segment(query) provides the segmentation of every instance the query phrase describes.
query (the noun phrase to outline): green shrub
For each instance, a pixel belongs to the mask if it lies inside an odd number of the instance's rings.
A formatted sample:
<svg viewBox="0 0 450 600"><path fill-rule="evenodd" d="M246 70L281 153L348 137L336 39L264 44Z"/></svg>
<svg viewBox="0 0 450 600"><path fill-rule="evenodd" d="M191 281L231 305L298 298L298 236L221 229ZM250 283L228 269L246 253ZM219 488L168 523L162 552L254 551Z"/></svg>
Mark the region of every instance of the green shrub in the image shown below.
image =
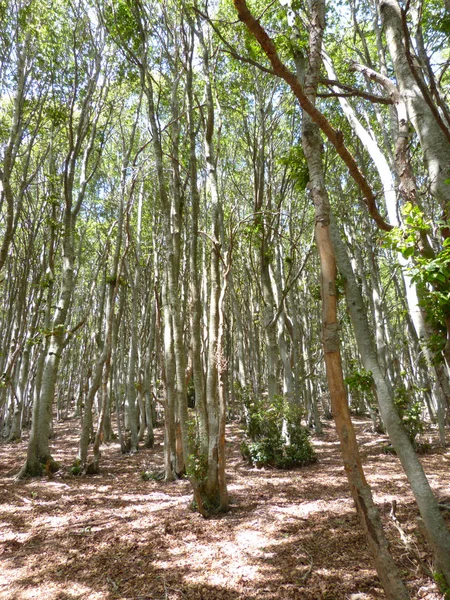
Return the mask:
<svg viewBox="0 0 450 600"><path fill-rule="evenodd" d="M411 401L410 394L403 385L395 390L395 405L401 419L409 437L412 443L415 445L417 435L423 433L422 408L421 403L417 401Z"/></svg>
<svg viewBox="0 0 450 600"><path fill-rule="evenodd" d="M82 474L82 468L81 463L79 459L76 459L72 465L69 470L72 475L77 476Z"/></svg>
<svg viewBox="0 0 450 600"><path fill-rule="evenodd" d="M270 466L283 469L288 469L298 466L303 466L316 461L316 457L309 438L309 431L301 425L301 412L298 408L292 407L282 398L276 397L272 405L262 400L256 401L246 395L245 400L246 415L245 430L245 438L241 445L241 451L244 459L257 466Z"/></svg>
<svg viewBox="0 0 450 600"><path fill-rule="evenodd" d="M433 577L440 590L443 595L443 600L450 600L450 589L446 582L445 578L442 573L438 572L434 572Z"/></svg>
<svg viewBox="0 0 450 600"><path fill-rule="evenodd" d="M200 453L197 449L197 452L189 454L187 458L187 463L186 474L189 479L192 479L198 483L196 484L202 484L206 480L208 469L208 457Z"/></svg>
<svg viewBox="0 0 450 600"><path fill-rule="evenodd" d="M373 382L372 373L363 368L357 369L356 364L351 364L352 370L348 376L344 380L349 389L351 396L351 410L358 415L364 414L366 402L371 408L374 404L373 387Z"/></svg>
<svg viewBox="0 0 450 600"><path fill-rule="evenodd" d="M164 471L142 471L141 474L141 479L144 481L160 481L164 479Z"/></svg>

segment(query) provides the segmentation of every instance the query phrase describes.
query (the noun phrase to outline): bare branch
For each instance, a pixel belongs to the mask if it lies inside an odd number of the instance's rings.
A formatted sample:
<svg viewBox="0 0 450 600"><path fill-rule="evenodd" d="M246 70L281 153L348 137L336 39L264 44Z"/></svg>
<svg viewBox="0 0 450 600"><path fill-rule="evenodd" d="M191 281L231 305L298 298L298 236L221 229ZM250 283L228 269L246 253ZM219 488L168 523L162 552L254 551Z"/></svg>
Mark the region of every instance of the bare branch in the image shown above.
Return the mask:
<svg viewBox="0 0 450 600"><path fill-rule="evenodd" d="M394 227L386 222L379 212L376 203L376 197L369 183L360 170L356 161L345 145L342 134L334 129L326 118L313 104L307 97L302 86L295 75L285 65L279 57L273 42L264 29L251 13L248 8L245 0L233 0L240 19L244 23L263 49L270 61L276 75L281 78L288 84L302 108L319 127L333 145L347 167L351 176L357 184L363 195L370 214L381 230L390 231Z"/></svg>
<svg viewBox="0 0 450 600"><path fill-rule="evenodd" d="M336 96L343 97L351 97L356 96L361 97L372 102L384 104L389 105L393 103L392 99L381 96L360 90L351 86L342 83L338 81L324 78L319 80L319 83L323 84L323 85L339 87L347 92L346 94L332 93L325 94L321 93L316 94L320 97L332 97Z"/></svg>

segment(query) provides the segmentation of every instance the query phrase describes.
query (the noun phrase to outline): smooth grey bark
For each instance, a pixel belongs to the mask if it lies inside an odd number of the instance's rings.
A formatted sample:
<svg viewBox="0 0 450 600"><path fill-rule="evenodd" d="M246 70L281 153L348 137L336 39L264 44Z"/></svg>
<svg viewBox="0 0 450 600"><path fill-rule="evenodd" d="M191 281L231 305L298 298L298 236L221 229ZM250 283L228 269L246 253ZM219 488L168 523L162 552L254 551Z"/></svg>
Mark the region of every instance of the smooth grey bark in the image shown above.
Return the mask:
<svg viewBox="0 0 450 600"><path fill-rule="evenodd" d="M392 443L404 469L418 506L427 534L428 541L432 548L436 561L436 565L448 583L450 574L450 535L430 486L417 455L404 428L400 417L395 407L392 390L389 386L380 366L372 333L369 326L363 299L357 283L344 245L333 221L330 230L339 270L344 278L348 308L361 358L365 369L372 373L381 416Z"/></svg>
<svg viewBox="0 0 450 600"><path fill-rule="evenodd" d="M245 340L241 310L234 285L233 271L231 271L229 281L230 294L233 307L234 326L237 346L237 381L242 392L248 384L247 380L248 376L248 368L246 363Z"/></svg>
<svg viewBox="0 0 450 600"><path fill-rule="evenodd" d="M109 276L104 278L103 285L107 288L100 293L106 299L100 303L104 309L99 317L98 345L102 348L95 364L91 381L85 397L84 412L82 418L78 457L83 475L98 473L100 460L100 445L103 433L104 423L109 400L108 387L114 337L114 314L116 298L118 293L123 263L129 248L128 244L121 255L122 245L124 212L125 182L126 167L122 171L121 191L119 203L116 240L112 262ZM98 417L94 435L92 413L93 401L97 394L101 397ZM88 464L88 446L92 437L94 442L93 451L94 457L92 462ZM124 156L124 165L128 164L130 151ZM131 139L133 141L137 119L137 115ZM108 252L110 244L108 239L106 248ZM120 426L120 420L118 416L118 426ZM102 328L104 332L102 337Z"/></svg>
<svg viewBox="0 0 450 600"><path fill-rule="evenodd" d="M402 273L406 294L406 300L422 351L426 358L430 372L435 371L440 388L440 394L436 401L441 408L438 412L440 427L441 442L445 445L444 412L443 407L450 404L448 397L448 383L445 379L443 369L435 366L429 342L431 336L420 300L420 290L412 280L408 269L410 265L399 251L398 260L402 268ZM401 195L408 201L418 204L415 183L407 153L408 129L407 111L402 98L395 86L386 78L376 74L373 70L354 64L354 68L361 71L384 86L394 101L398 117L395 159L394 163L401 183L400 188ZM400 224L397 209L396 187L393 173L374 136L363 126L349 102L343 98L339 98L340 104L352 128L367 150L373 161L382 184L389 221L398 228ZM330 59L326 57L325 64L330 77L336 78ZM422 239L422 247L425 254L429 245L424 233ZM381 354L383 346L377 346L377 351ZM379 327L376 333L379 337Z"/></svg>
<svg viewBox="0 0 450 600"><path fill-rule="evenodd" d="M388 543L384 535L378 510L373 501L371 490L364 476L354 433L349 416L347 415L348 407L343 386L342 368L339 355L339 342L337 338L337 327L330 318L324 307L324 349L327 366L327 377L330 391L333 413L339 435L347 476L358 513L365 530L368 543L379 576L387 597L392 600L408 599L409 595L403 583L390 553ZM303 145L310 172L310 186L316 210L317 243L322 255L322 294L324 303L326 296L335 297L334 270L334 259L330 242L319 239L327 235L324 229L328 229L326 206L328 202L326 190L324 185L320 151L321 141L318 128L310 122L303 126ZM337 355L339 360L331 360Z"/></svg>
<svg viewBox="0 0 450 600"><path fill-rule="evenodd" d="M306 418L308 425L314 427L315 433L320 434L323 432L318 405L318 396L322 397L323 409L323 416L329 420L331 416L328 405L326 404L323 396L320 392L317 385L317 379L316 366L310 346L310 341L308 333L310 329L308 321L306 306L304 309L301 313L301 331L299 334L300 353L303 357L302 364L302 372L304 402L306 413Z"/></svg>
<svg viewBox="0 0 450 600"><path fill-rule="evenodd" d="M266 217L263 213L264 210L271 211L270 194L266 184L267 139L266 122L270 117L271 100L266 104L266 97L262 89L263 83L258 81L257 98L257 112L259 121L260 131L256 140L254 172L255 201L254 202L255 224L259 230L259 258L260 280L263 304L262 312L265 343L265 349L267 368L267 380L268 400L270 404L280 392L278 375L279 359L279 350L277 328L277 324L274 318L276 303L271 278L271 264L274 258L273 241L270 229L267 228Z"/></svg>
<svg viewBox="0 0 450 600"><path fill-rule="evenodd" d="M4 150L4 155L2 167L0 171L1 184L0 189L0 208L6 199L6 216L2 242L0 248L0 271L4 268L9 249L14 233L16 217L19 214L24 195L23 184L18 198L15 197L11 181L16 160L24 133L24 107L27 83L29 83L30 67L28 63L31 38L28 34L22 46L18 46L17 65L17 85L13 102L13 112L8 141ZM28 173L24 172L22 181L26 182ZM27 163L29 164L29 157Z"/></svg>
<svg viewBox="0 0 450 600"><path fill-rule="evenodd" d="M172 164L171 175L171 201L169 219L170 240L171 244L168 256L168 287L170 307L170 317L172 321L173 343L176 379L175 392L175 415L177 475L182 475L186 469L186 460L188 453L188 437L187 426L188 422L187 401L187 393L185 373L186 369L186 351L184 339L183 296L183 283L180 276L183 245L182 240L182 226L183 198L180 168L180 136L181 132L180 119L180 110L178 96L178 90L180 79L181 62L177 51L174 60L174 75L171 98L171 147L170 151ZM174 30L175 47L178 48L177 29Z"/></svg>
<svg viewBox="0 0 450 600"><path fill-rule="evenodd" d="M340 442L341 451L350 488L378 574L388 599L393 600L408 599L409 595L389 551L389 546L384 534L379 512L373 501L371 489L365 478L353 427L350 417L343 377L337 319L336 282L336 261L330 235L330 208L322 161L322 143L319 128L303 110L302 137L302 145L308 167L309 175L308 191L315 210L315 236L320 257L321 273L322 325L323 345L327 379L333 410L333 415ZM309 49L307 61L299 51L295 53L297 72L300 81L310 102L315 105L319 74L322 61L322 42L325 23L325 2L321 0L310 0L308 8L310 13Z"/></svg>
<svg viewBox="0 0 450 600"><path fill-rule="evenodd" d="M164 415L165 435L164 448L165 480L170 481L175 480L177 476L176 445L175 416L176 405L175 390L175 360L174 356L172 324L170 318L166 318L172 313L167 307L169 302L168 297L166 277L162 283L161 299L164 307L166 307L163 325L163 348L164 366L162 369L162 378L166 396L164 404Z"/></svg>
<svg viewBox="0 0 450 600"><path fill-rule="evenodd" d="M7 441L15 441L21 439L23 420L25 410L26 392L29 386L30 370L30 364L32 353L32 343L39 316L39 311L44 293L41 289L38 298L35 299L33 308L31 310L32 317L28 326L23 348L19 369L17 369L17 384L12 391L15 396L14 413L12 419L11 427Z"/></svg>
<svg viewBox="0 0 450 600"><path fill-rule="evenodd" d="M17 273L18 283L15 295L15 314L14 321L8 354L7 365L2 375L3 383L5 387L5 392L9 391L9 416L7 420L9 424L10 428L8 436L8 441L14 441L20 439L21 429L20 423L21 419L23 402L20 397L19 386L19 379L23 361L24 349L26 342L26 332L29 309L27 298L29 288L28 281L31 269L27 260L23 269L16 269Z"/></svg>
<svg viewBox="0 0 450 600"><path fill-rule="evenodd" d="M144 402L145 418L147 430L145 435L144 444L146 448L152 448L154 445L154 427L153 408L152 385L153 384L152 369L153 358L156 338L156 304L154 300L152 300L150 317L149 340L144 359L143 376L143 390Z"/></svg>
<svg viewBox="0 0 450 600"><path fill-rule="evenodd" d="M197 32L203 53L203 66L206 89L206 116L204 124L204 148L208 188L211 205L211 224L210 237L211 243L208 336L208 348L206 382L206 405L208 421L208 443L207 468L204 483L199 484L197 497L200 501L199 509L204 513L217 512L226 512L228 508L228 494L225 473L225 445L226 399L224 390L226 370L223 341L224 336L223 307L227 281L225 277L222 282L221 263L224 259L222 254L223 238L223 224L222 203L218 187L217 160L214 143L216 119L211 73L209 40L204 37L200 27Z"/></svg>
<svg viewBox="0 0 450 600"><path fill-rule="evenodd" d="M172 163L171 194L169 190L166 176L162 138L155 102L154 85L147 52L151 45L148 16L142 5L136 4L133 8L141 44L139 57L135 55L124 40L120 42L139 69L142 88L146 96L156 171L157 186L163 217L163 226L165 257L165 271L163 275L161 300L164 319L164 382L166 391L165 412L165 444L167 448L165 455L165 479L171 480L184 472L187 449L187 401L185 375L185 353L182 321L179 310L180 294L179 278L181 249L181 217L182 201L178 154L179 150L178 87L180 78L178 56L170 57L174 68L170 106L172 118L170 125L172 143L170 148ZM176 51L179 45L175 44Z"/></svg>
<svg viewBox="0 0 450 600"><path fill-rule="evenodd" d="M202 317L201 294L201 281L199 273L200 263L198 248L199 234L200 196L198 186L198 165L196 148L197 142L197 128L195 117L193 79L193 64L195 44L195 28L194 21L190 20L189 36L187 42L188 50L186 76L186 90L188 102L189 157L189 166L191 201L191 234L189 259L190 273L191 341L192 371L194 387L196 415L198 428L199 448L202 456L207 456L208 452L209 427L206 401L204 368L202 358Z"/></svg>
<svg viewBox="0 0 450 600"><path fill-rule="evenodd" d="M143 197L144 193L143 185L141 185L138 201L137 216L137 224L135 246L135 262L133 279L132 284L131 313L132 317L130 327L130 345L127 374L126 403L126 408L128 415L128 421L130 428L130 450L132 454L138 452L139 440L138 424L136 404L137 396L137 386L138 380L137 375L138 351L138 317L139 311L138 302L138 298L141 274L140 262L141 258L141 238ZM142 413L140 418L143 419Z"/></svg>
<svg viewBox="0 0 450 600"><path fill-rule="evenodd" d="M252 274L247 265L244 264L244 276L246 289L250 291L248 300L245 304L243 309L244 315L243 324L245 328L247 342L248 362L251 376L252 390L255 397L260 397L263 388L262 375L262 352L259 333L259 328L257 323L255 323L255 316L261 308L255 297Z"/></svg>
<svg viewBox="0 0 450 600"><path fill-rule="evenodd" d="M27 451L27 460L24 466L19 472L18 477L21 477L27 474L28 463L30 460L31 473L40 474L43 467L37 455L38 451L39 419L41 408L41 391L46 357L49 349L50 339L48 335L43 335L40 345L38 347L38 356L34 380L32 411L32 424ZM45 275L44 273L46 290L45 297L45 304L43 320L42 324L44 333L51 329L52 311L52 305L54 301L55 273L55 258L57 239L58 236L56 224L56 205L53 203L50 210L51 218L49 222L48 247L44 249L44 254L46 262ZM55 165L52 152L50 158L50 173L54 175L55 169ZM52 178L50 178L49 190L50 194L54 192ZM48 440L50 426L45 433Z"/></svg>
<svg viewBox="0 0 450 600"><path fill-rule="evenodd" d="M267 247L267 239L261 245L260 267L261 277L261 285L264 305L263 312L263 323L266 345L267 375L267 386L269 403L273 402L275 396L279 394L278 368L279 358L279 346L277 336L277 326L274 320L274 312L276 304L271 283L270 274L269 270L270 266Z"/></svg>
<svg viewBox="0 0 450 600"><path fill-rule="evenodd" d="M430 109L412 72L406 53L406 42L403 29L401 10L397 0L379 0L379 10L385 31L388 48L393 64L400 92L406 104L409 118L419 138L422 149L425 166L429 174L431 191L442 207L442 219L448 219L450 215L450 186L445 183L449 176L450 152L450 143Z"/></svg>
<svg viewBox="0 0 450 600"><path fill-rule="evenodd" d="M98 160L93 164L90 173L88 170L96 139L97 125L103 105L105 90L105 83L97 90L97 86L102 66L100 52L98 47L92 60L92 76L87 84L82 99L77 97L79 90L75 90L70 108L69 137L68 149L64 164L63 177L64 197L62 245L62 267L59 293L50 328L49 341L44 360L41 388L33 409L32 428L28 445L26 462L19 473L19 477L41 474L44 464L48 470L56 468L49 449L49 437L55 388L63 349L69 340L66 329L75 281L75 225L89 183L98 165ZM80 178L78 184L78 192L74 190L75 178L80 168Z"/></svg>
<svg viewBox="0 0 450 600"><path fill-rule="evenodd" d="M283 253L281 245L277 245L275 252L276 256L271 269L271 279L275 297L278 308L276 312L275 319L277 327L277 336L280 356L283 367L283 394L289 404L298 404L298 398L295 394L295 388L294 375L291 364L291 354L287 339L292 336L293 330L292 320L287 313L287 304L283 288L285 285L283 274Z"/></svg>
<svg viewBox="0 0 450 600"><path fill-rule="evenodd" d="M397 569L390 554L387 540L384 535L378 510L373 501L371 490L364 476L354 433L348 412L347 398L345 396L337 335L337 326L324 305L324 350L327 367L327 376L330 392L333 412L340 440L344 463L352 494L360 518L365 530L368 543L379 576L387 597L392 600L407 599L409 595L401 580ZM321 144L319 131L311 122L303 126L303 145L310 172L310 185L314 203L316 207L316 216L318 244L322 257L322 294L324 303L326 295L335 301L334 260L331 245L326 239L328 226L326 208L327 197L324 181L317 178L322 169L320 148Z"/></svg>

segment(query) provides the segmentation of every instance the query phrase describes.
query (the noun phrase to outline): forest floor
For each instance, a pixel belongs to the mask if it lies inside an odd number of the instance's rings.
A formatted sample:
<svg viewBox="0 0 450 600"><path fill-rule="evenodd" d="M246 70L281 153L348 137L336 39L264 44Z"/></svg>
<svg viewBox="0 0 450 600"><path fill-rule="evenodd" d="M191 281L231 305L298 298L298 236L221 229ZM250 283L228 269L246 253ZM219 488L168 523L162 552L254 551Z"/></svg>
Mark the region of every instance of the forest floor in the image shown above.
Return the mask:
<svg viewBox="0 0 450 600"><path fill-rule="evenodd" d="M314 600L375 600L383 597L348 490L333 426L327 422L324 435L312 437L319 461L315 464L292 472L253 468L244 463L239 451L241 436L238 423L229 425L227 435L230 512L207 521L190 509L191 495L189 483L184 479L171 483L142 479L142 472L162 470L162 431L157 429L157 445L151 450L143 449L136 455L122 455L116 442L102 448L101 475L74 477L68 469L76 456L78 421L70 420L56 424L52 447L53 457L65 466L51 478L15 482L13 478L25 458L26 441L16 444L0 443L0 599L5 600L118 600L219 600L276 600L291 599ZM430 568L432 563L417 525L417 511L397 457L382 452L388 438L370 432L368 420L355 419L365 470L381 513L394 556L413 599L438 600L442 598L432 580L426 576L414 553ZM450 449L436 449L420 457L439 501L450 503ZM415 549L407 551L390 516L391 502L396 499L398 521ZM436 442L434 432L424 438Z"/></svg>

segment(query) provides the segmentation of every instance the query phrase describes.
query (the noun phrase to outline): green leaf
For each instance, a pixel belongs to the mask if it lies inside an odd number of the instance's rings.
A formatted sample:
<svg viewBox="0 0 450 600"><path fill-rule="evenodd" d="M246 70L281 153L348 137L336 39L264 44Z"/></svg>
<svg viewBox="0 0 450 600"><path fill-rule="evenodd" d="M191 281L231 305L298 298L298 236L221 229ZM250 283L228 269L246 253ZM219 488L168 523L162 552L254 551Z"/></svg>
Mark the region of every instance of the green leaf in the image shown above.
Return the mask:
<svg viewBox="0 0 450 600"><path fill-rule="evenodd" d="M401 251L404 258L408 258L414 255L415 251L415 248L413 247L408 247Z"/></svg>

